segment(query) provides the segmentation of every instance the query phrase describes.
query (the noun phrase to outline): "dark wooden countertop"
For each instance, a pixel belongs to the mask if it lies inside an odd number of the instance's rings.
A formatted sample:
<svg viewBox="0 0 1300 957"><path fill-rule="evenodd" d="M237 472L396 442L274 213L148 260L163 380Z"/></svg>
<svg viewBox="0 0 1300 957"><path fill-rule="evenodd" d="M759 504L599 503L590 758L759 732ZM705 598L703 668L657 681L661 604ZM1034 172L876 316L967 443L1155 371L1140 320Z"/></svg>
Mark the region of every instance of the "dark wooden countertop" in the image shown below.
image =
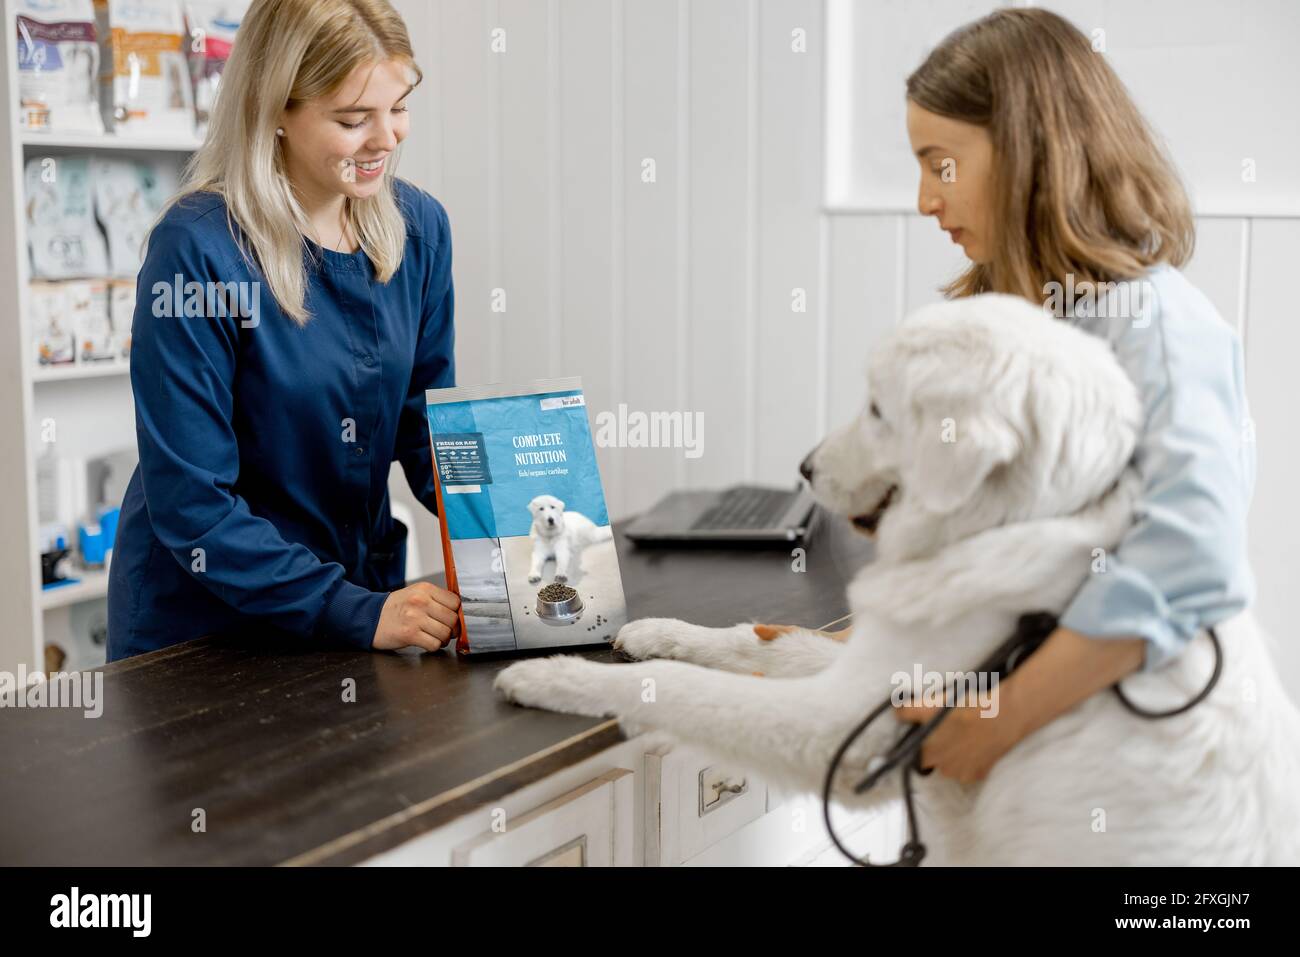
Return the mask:
<svg viewBox="0 0 1300 957"><path fill-rule="evenodd" d="M103 716L91 720L75 709L0 709L0 865L351 864L393 847L624 740L616 722L519 708L501 700L491 686L496 673L519 656L463 659L450 652L420 655L328 650L254 632L195 640L104 667ZM870 552L864 542L826 522L807 546L807 571L795 572L790 549L647 549L616 539L631 617L672 616L714 626L749 620L823 626L846 614L843 582ZM603 648L580 652L596 660L616 660L622 656ZM356 703L342 703L343 681L356 681ZM195 810L206 812L206 832L191 830Z"/></svg>

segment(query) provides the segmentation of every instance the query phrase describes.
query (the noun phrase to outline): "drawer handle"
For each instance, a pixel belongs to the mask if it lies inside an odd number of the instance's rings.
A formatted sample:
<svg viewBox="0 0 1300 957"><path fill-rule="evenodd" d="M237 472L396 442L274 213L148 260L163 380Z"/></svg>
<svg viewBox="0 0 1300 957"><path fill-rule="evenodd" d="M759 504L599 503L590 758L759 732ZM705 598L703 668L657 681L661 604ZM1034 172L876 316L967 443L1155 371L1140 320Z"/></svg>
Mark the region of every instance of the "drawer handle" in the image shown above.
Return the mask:
<svg viewBox="0 0 1300 957"><path fill-rule="evenodd" d="M723 806L748 791L748 782L745 776L738 777L726 769L710 766L701 770L698 777L699 787L699 813L701 817Z"/></svg>

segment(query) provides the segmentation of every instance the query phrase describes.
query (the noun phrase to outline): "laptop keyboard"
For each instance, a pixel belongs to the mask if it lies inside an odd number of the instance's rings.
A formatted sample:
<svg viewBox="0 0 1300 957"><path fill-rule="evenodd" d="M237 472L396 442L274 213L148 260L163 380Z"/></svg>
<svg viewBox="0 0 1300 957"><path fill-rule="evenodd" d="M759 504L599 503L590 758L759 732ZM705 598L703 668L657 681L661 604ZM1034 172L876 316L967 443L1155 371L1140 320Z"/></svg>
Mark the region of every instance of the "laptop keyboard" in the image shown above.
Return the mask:
<svg viewBox="0 0 1300 957"><path fill-rule="evenodd" d="M791 503L794 493L785 490L748 487L737 487L722 492L717 503L701 515L691 526L691 530L756 530L772 528Z"/></svg>

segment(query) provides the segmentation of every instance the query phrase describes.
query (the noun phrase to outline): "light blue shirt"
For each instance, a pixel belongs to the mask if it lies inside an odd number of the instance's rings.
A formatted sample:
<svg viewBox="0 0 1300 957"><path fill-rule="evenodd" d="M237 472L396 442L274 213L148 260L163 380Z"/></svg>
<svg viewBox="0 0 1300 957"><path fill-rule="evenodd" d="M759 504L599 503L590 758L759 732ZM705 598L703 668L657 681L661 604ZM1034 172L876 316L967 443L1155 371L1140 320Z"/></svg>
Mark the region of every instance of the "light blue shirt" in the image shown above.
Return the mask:
<svg viewBox="0 0 1300 957"><path fill-rule="evenodd" d="M1243 350L1240 336L1219 314L1211 302L1176 269L1161 264L1139 280L1118 285L1089 308L1085 302L1069 319L1076 327L1107 339L1140 395L1146 421L1132 460L1142 477L1142 492L1135 508L1134 523L1115 551L1105 557L1104 571L1096 567L1059 620L1062 626L1095 637L1143 636L1147 641L1144 670L1155 670L1179 655L1198 631L1242 611L1254 598L1255 584L1246 556L1247 512L1255 481L1255 439L1245 394Z"/></svg>

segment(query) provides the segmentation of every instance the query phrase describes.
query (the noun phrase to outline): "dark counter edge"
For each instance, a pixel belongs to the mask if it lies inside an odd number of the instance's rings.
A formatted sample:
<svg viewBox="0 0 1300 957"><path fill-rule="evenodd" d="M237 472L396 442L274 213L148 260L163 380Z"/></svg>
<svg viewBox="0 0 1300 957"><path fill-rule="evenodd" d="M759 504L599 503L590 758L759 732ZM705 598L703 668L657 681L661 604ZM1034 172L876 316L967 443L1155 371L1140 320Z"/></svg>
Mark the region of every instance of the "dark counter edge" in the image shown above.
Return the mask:
<svg viewBox="0 0 1300 957"><path fill-rule="evenodd" d="M572 737L485 776L416 802L407 809L340 836L279 863L274 866L348 866L357 864L443 826L471 811L519 790L627 740L617 719L594 719L591 727ZM205 636L87 670L115 674L158 663L185 652L193 645L210 640Z"/></svg>

